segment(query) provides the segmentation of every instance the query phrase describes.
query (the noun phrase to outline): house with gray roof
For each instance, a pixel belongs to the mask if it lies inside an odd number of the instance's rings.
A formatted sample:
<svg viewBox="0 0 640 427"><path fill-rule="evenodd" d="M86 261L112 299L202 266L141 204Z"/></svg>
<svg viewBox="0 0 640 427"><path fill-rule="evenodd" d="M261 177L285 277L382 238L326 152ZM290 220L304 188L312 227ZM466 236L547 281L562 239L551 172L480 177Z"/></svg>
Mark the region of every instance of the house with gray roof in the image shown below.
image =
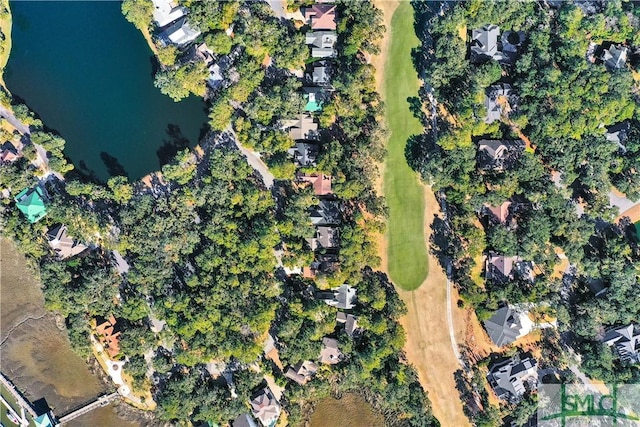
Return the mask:
<svg viewBox="0 0 640 427"><path fill-rule="evenodd" d="M336 322L340 325L344 325L345 331L349 337L353 337L354 334L358 328L357 321L357 317L351 314L349 314L339 311L336 317Z"/></svg>
<svg viewBox="0 0 640 427"><path fill-rule="evenodd" d="M324 199L319 201L319 205L313 206L310 210L310 217L312 224L317 226L326 225L339 225L341 221L340 203L335 200L328 200Z"/></svg>
<svg viewBox="0 0 640 427"><path fill-rule="evenodd" d="M294 141L305 140L312 140L316 141L319 140L318 127L318 123L315 123L313 117L306 113L302 113L294 119L286 120L282 122L282 129L287 130L289 135Z"/></svg>
<svg viewBox="0 0 640 427"><path fill-rule="evenodd" d="M288 153L293 156L293 159L296 166L299 167L315 166L317 157L319 150L318 145L314 144L307 143L301 142L297 142L294 147L289 150Z"/></svg>
<svg viewBox="0 0 640 427"><path fill-rule="evenodd" d="M336 339L325 337L322 341L322 347L320 355L320 362L323 364L331 364L331 365L339 363L344 357L343 353L339 350L338 346L338 342Z"/></svg>
<svg viewBox="0 0 640 427"><path fill-rule="evenodd" d="M323 58L332 57L336 55L335 45L337 41L337 35L335 31L316 31L314 32L307 32L305 35L305 43L311 46L312 53L312 57L317 58Z"/></svg>
<svg viewBox="0 0 640 427"><path fill-rule="evenodd" d="M515 341L519 338L528 334L533 328L533 322L529 317L527 312L516 308L512 306L505 306L500 308L487 320L482 323L490 338L497 346L502 347Z"/></svg>
<svg viewBox="0 0 640 427"><path fill-rule="evenodd" d="M324 292L320 293L319 299L322 299L327 305L335 307L339 309L348 310L352 309L355 305L357 297L357 289L346 284L342 284L341 286L331 289L331 292Z"/></svg>
<svg viewBox="0 0 640 427"><path fill-rule="evenodd" d="M159 34L158 37L164 45L174 44L178 46L183 46L195 40L201 33L200 31L192 27L187 21L186 17L182 17Z"/></svg>
<svg viewBox="0 0 640 427"><path fill-rule="evenodd" d="M488 171L501 172L512 167L525 149L525 143L521 140L491 140L483 139L478 142L477 161L479 171Z"/></svg>
<svg viewBox="0 0 640 427"><path fill-rule="evenodd" d="M295 365L288 368L284 375L299 384L304 385L312 379L315 375L317 371L318 367L314 362L310 361L300 361Z"/></svg>
<svg viewBox="0 0 640 427"><path fill-rule="evenodd" d="M256 423L253 418L249 414L245 413L238 416L232 423L232 427L258 427Z"/></svg>
<svg viewBox="0 0 640 427"><path fill-rule="evenodd" d="M502 115L507 113L511 110L515 109L517 99L513 93L511 85L504 83L499 83L490 86L486 91L484 104L487 114L484 118L485 123L490 124L501 119Z"/></svg>
<svg viewBox="0 0 640 427"><path fill-rule="evenodd" d="M46 237L51 248L55 251L56 255L59 259L65 259L79 254L87 249L88 247L68 235L67 234L67 229L66 225L60 224L48 230Z"/></svg>
<svg viewBox="0 0 640 427"><path fill-rule="evenodd" d="M316 229L316 233L315 237L305 239L313 251L323 249L337 249L339 246L339 230L337 227L327 226L317 226Z"/></svg>
<svg viewBox="0 0 640 427"><path fill-rule="evenodd" d="M500 27L493 24L489 24L477 29L473 29L471 33L470 48L470 59L472 63L482 63L490 60L494 60L504 64L509 64L515 62L526 39L524 32L516 31L506 31L501 34Z"/></svg>
<svg viewBox="0 0 640 427"><path fill-rule="evenodd" d="M605 135L606 140L617 144L621 151L624 153L628 150L624 144L628 137L630 129L630 124L627 120L613 125L607 128Z"/></svg>
<svg viewBox="0 0 640 427"><path fill-rule="evenodd" d="M624 68L627 59L628 51L628 47L617 44L612 44L607 48L603 49L600 59L601 59L607 68L611 70Z"/></svg>
<svg viewBox="0 0 640 427"><path fill-rule="evenodd" d="M631 323L630 324L622 327L612 329L606 332L605 336L603 337L602 342L608 346L613 347L623 362L630 364L635 364L640 363L640 324Z"/></svg>
<svg viewBox="0 0 640 427"><path fill-rule="evenodd" d="M520 356L514 356L513 358L499 361L490 366L487 380L499 399L514 403L518 402L525 393L525 392L537 389L538 374L537 369L537 361L531 357L525 355L522 359Z"/></svg>
<svg viewBox="0 0 640 427"><path fill-rule="evenodd" d="M323 86L329 86L331 82L331 76L332 68L327 61L319 61L311 64L311 71L307 75L307 80L311 81L314 85Z"/></svg>

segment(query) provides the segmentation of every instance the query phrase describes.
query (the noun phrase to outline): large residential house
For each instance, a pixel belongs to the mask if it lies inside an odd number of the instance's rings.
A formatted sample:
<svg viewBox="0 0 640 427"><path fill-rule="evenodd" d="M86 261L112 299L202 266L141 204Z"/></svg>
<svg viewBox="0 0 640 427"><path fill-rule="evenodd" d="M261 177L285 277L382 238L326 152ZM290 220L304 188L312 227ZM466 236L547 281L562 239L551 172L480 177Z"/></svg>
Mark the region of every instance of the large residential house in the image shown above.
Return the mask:
<svg viewBox="0 0 640 427"><path fill-rule="evenodd" d="M533 390L537 388L538 373L536 360L530 357L526 356L522 359L517 356L513 358L494 363L489 369L487 379L498 398L514 403L520 400L527 390Z"/></svg>
<svg viewBox="0 0 640 427"><path fill-rule="evenodd" d="M200 35L200 31L190 26L190 25L186 19L186 17L182 17L168 27L157 36L165 45L172 44L179 46L183 46L193 41Z"/></svg>
<svg viewBox="0 0 640 427"><path fill-rule="evenodd" d="M87 246L67 235L67 226L60 224L47 231L47 239L49 244L56 254L59 259L65 259L79 254L88 248Z"/></svg>
<svg viewBox="0 0 640 427"><path fill-rule="evenodd" d="M310 361L300 361L294 367L289 367L285 374L286 377L291 379L300 385L304 385L311 380L317 371L318 367L314 362Z"/></svg>
<svg viewBox="0 0 640 427"><path fill-rule="evenodd" d="M486 330L490 338L497 346L502 347L515 341L519 338L526 335L532 331L534 324L526 311L518 309L512 306L504 306L496 311L490 318L483 323Z"/></svg>
<svg viewBox="0 0 640 427"><path fill-rule="evenodd" d="M524 32L508 31L500 34L500 27L496 25L490 24L483 27L472 30L470 44L470 58L472 63L481 63L490 60L494 60L504 64L508 64L514 62L526 38Z"/></svg>
<svg viewBox="0 0 640 427"><path fill-rule="evenodd" d="M238 416L232 423L232 427L258 427L256 423L253 418L249 414L245 413Z"/></svg>
<svg viewBox="0 0 640 427"><path fill-rule="evenodd" d="M628 138L630 129L630 122L626 121L617 123L607 128L605 135L606 140L616 144L624 154L627 150L624 144Z"/></svg>
<svg viewBox="0 0 640 427"><path fill-rule="evenodd" d="M305 100L304 111L311 113L321 111L323 107L323 105L327 98L327 94L323 88L317 87L302 87L303 95L303 99Z"/></svg>
<svg viewBox="0 0 640 427"><path fill-rule="evenodd" d="M302 273L303 277L311 279L315 278L319 274L331 274L339 269L339 262L337 254L316 254L315 260L309 266L302 269Z"/></svg>
<svg viewBox="0 0 640 427"><path fill-rule="evenodd" d="M331 176L320 173L313 173L307 174L299 172L296 176L298 181L312 184L315 196L327 196L332 194L331 186L332 178Z"/></svg>
<svg viewBox="0 0 640 427"><path fill-rule="evenodd" d="M296 166L299 167L315 166L318 153L318 146L315 144L305 143L301 142L297 142L294 147L289 150L289 154L293 156L293 159Z"/></svg>
<svg viewBox="0 0 640 427"><path fill-rule="evenodd" d="M342 284L341 286L331 289L331 292L323 291L318 294L318 299L322 299L327 305L333 306L339 309L348 310L352 309L355 305L357 297L357 289L346 284Z"/></svg>
<svg viewBox="0 0 640 427"><path fill-rule="evenodd" d="M489 140L483 139L478 142L477 164L480 171L488 171L501 172L510 168L524 151L525 145L522 140Z"/></svg>
<svg viewBox="0 0 640 427"><path fill-rule="evenodd" d="M21 191L14 199L18 208L24 215L30 223L35 223L46 215L47 211L45 203L46 198L44 192L44 191L40 185L37 185L32 188L27 188Z"/></svg>
<svg viewBox="0 0 640 427"><path fill-rule="evenodd" d="M312 224L316 226L329 225L339 225L341 222L340 204L337 200L320 200L318 205L314 206L310 209L310 217Z"/></svg>
<svg viewBox="0 0 640 427"><path fill-rule="evenodd" d="M482 207L480 212L482 217L487 218L490 224L506 224L510 221L511 217L511 211L512 201L506 201L499 206L491 206L486 204Z"/></svg>
<svg viewBox="0 0 640 427"><path fill-rule="evenodd" d="M316 229L316 233L315 237L309 238L306 239L312 251L323 249L337 249L339 246L339 229L335 227L327 226L317 226Z"/></svg>
<svg viewBox="0 0 640 427"><path fill-rule="evenodd" d="M345 331L349 337L353 337L354 334L358 328L357 321L357 317L341 311L337 313L336 322L340 325L344 325Z"/></svg>
<svg viewBox="0 0 640 427"><path fill-rule="evenodd" d="M330 4L315 4L310 7L304 9L304 15L305 19L310 26L312 30L336 30L336 23L335 19L336 9L336 5Z"/></svg>
<svg viewBox="0 0 640 427"><path fill-rule="evenodd" d="M336 56L336 52L334 47L337 41L337 34L333 31L318 31L316 32L307 32L305 35L305 43L311 46L312 50L312 58L324 58Z"/></svg>
<svg viewBox="0 0 640 427"><path fill-rule="evenodd" d="M281 408L279 403L275 398L269 387L266 387L255 394L251 400L251 404L253 416L260 421L261 424L265 427L274 427L281 412Z"/></svg>
<svg viewBox="0 0 640 427"><path fill-rule="evenodd" d="M18 150L14 144L7 140L0 148L0 163L11 163L17 160L21 157L21 153Z"/></svg>
<svg viewBox="0 0 640 427"><path fill-rule="evenodd" d="M485 276L488 282L500 283L515 279L515 278L532 281L534 280L533 263L523 260L517 256L506 256L493 252L489 252L486 261Z"/></svg>
<svg viewBox="0 0 640 427"><path fill-rule="evenodd" d="M318 125L310 114L302 113L295 119L287 120L283 121L282 128L288 131L289 136L295 141L304 140L312 140L317 141L319 138L318 129Z"/></svg>
<svg viewBox="0 0 640 427"><path fill-rule="evenodd" d="M624 363L635 364L640 363L640 325L632 323L629 325L608 330L602 340L603 343L610 347L614 347L620 358Z"/></svg>
<svg viewBox="0 0 640 427"><path fill-rule="evenodd" d="M515 108L516 98L513 94L512 87L506 83L498 83L490 86L486 91L484 106L485 106L487 113L484 119L485 123L490 124L501 119L502 115Z"/></svg>
<svg viewBox="0 0 640 427"><path fill-rule="evenodd" d="M331 81L331 68L327 61L320 61L312 64L311 70L307 75L307 79L315 85L322 86L329 86Z"/></svg>
<svg viewBox="0 0 640 427"><path fill-rule="evenodd" d="M613 70L618 69L624 68L627 59L628 49L626 46L612 44L607 48L603 49L600 59L602 60L606 67Z"/></svg>
<svg viewBox="0 0 640 427"><path fill-rule="evenodd" d="M103 348L112 359L116 357L120 353L119 340L121 333L120 326L114 316L110 315L108 319L96 318L96 331L98 336L98 340L101 344Z"/></svg>
<svg viewBox="0 0 640 427"><path fill-rule="evenodd" d="M185 11L183 7L178 5L177 1L167 0L152 0L154 8L153 13L153 19L158 28L163 27L185 16Z"/></svg>
<svg viewBox="0 0 640 427"><path fill-rule="evenodd" d="M338 342L336 339L325 337L322 341L322 347L320 355L320 362L323 364L329 364L331 365L339 363L344 357L343 353L339 350L338 346Z"/></svg>

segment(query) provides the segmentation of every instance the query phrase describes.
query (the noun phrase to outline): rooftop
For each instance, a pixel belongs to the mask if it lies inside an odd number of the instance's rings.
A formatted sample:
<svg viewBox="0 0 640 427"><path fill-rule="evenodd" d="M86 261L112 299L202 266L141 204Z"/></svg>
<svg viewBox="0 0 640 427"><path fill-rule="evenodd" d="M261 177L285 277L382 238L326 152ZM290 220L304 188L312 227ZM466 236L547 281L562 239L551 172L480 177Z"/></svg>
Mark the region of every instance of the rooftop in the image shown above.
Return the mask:
<svg viewBox="0 0 640 427"><path fill-rule="evenodd" d="M519 356L514 358L508 359L494 363L490 368L487 379L498 397L498 398L512 402L517 402L528 389L535 389L537 386L538 373L537 375L537 364L536 360L530 357L526 357L520 360Z"/></svg>
<svg viewBox="0 0 640 427"><path fill-rule="evenodd" d="M18 208L25 216L30 223L35 223L46 215L47 211L45 204L45 198L43 189L38 185L34 186L36 187L23 189L15 198L16 205Z"/></svg>
<svg viewBox="0 0 640 427"><path fill-rule="evenodd" d="M338 348L338 341L332 338L325 337L322 341L322 347L320 355L320 362L324 364L336 364L340 362L344 357L342 353Z"/></svg>

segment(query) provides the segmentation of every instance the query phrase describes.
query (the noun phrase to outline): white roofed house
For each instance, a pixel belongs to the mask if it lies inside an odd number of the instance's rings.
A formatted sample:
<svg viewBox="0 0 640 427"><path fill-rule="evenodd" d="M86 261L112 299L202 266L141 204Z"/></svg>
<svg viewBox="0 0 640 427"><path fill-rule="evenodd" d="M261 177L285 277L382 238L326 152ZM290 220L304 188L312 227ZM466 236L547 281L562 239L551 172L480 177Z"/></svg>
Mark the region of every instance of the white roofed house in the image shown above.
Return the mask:
<svg viewBox="0 0 640 427"><path fill-rule="evenodd" d="M178 5L177 1L169 0L152 0L154 8L153 11L153 19L157 26L158 27L163 27L177 20L185 15L185 11L183 7Z"/></svg>
<svg viewBox="0 0 640 427"><path fill-rule="evenodd" d="M179 46L185 45L193 41L199 36L201 32L190 25L187 21L185 17L182 17L159 34L158 37L165 45L172 44Z"/></svg>
<svg viewBox="0 0 640 427"><path fill-rule="evenodd" d="M339 309L349 310L353 308L355 305L357 294L357 289L346 284L344 284L339 287L333 288L332 287L331 292L323 291L318 294L319 299L321 299L327 304L335 307Z"/></svg>

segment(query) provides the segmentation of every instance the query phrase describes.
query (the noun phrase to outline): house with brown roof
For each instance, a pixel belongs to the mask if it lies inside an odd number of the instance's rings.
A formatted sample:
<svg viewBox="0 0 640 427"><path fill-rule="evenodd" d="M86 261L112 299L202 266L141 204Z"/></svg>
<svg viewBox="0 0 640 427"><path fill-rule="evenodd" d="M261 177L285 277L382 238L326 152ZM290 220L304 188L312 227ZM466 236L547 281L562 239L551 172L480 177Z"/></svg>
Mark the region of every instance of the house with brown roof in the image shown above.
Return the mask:
<svg viewBox="0 0 640 427"><path fill-rule="evenodd" d="M50 246L56 253L57 257L60 259L65 259L79 254L88 248L87 246L67 235L67 227L63 223L50 229L47 233L47 239Z"/></svg>
<svg viewBox="0 0 640 427"><path fill-rule="evenodd" d="M289 367L285 374L286 377L291 379L300 385L304 385L313 378L317 371L318 367L314 362L310 361L300 361L295 366Z"/></svg>
<svg viewBox="0 0 640 427"><path fill-rule="evenodd" d="M486 217L489 223L502 224L506 224L509 220L511 216L510 209L512 205L512 201L506 201L498 206L493 206L486 204L482 206L481 212L481 216Z"/></svg>
<svg viewBox="0 0 640 427"><path fill-rule="evenodd" d="M0 148L0 163L11 163L17 160L22 156L14 144L13 145L10 141L6 141Z"/></svg>
<svg viewBox="0 0 640 427"><path fill-rule="evenodd" d="M330 4L313 4L312 6L304 9L304 15L305 19L310 26L312 30L336 30L336 5Z"/></svg>
<svg viewBox="0 0 640 427"><path fill-rule="evenodd" d="M517 256L505 256L494 252L490 252L486 258L485 273L485 278L491 282L503 282L515 279L533 281L535 277L533 270L534 266L532 262L526 261Z"/></svg>
<svg viewBox="0 0 640 427"><path fill-rule="evenodd" d="M297 177L298 181L312 184L315 196L326 196L332 194L331 185L332 181L332 177L328 175L321 173L313 173L305 174L307 173L298 172Z"/></svg>
<svg viewBox="0 0 640 427"><path fill-rule="evenodd" d="M320 355L320 362L323 364L331 364L331 365L339 363L344 357L343 353L339 350L338 346L338 342L336 339L325 337L322 341L322 347Z"/></svg>
<svg viewBox="0 0 640 427"><path fill-rule="evenodd" d="M104 349L111 358L115 358L120 353L119 340L121 333L120 326L114 316L110 315L108 319L100 318L95 319L97 325L96 328L96 332L98 336L98 340Z"/></svg>
<svg viewBox="0 0 640 427"><path fill-rule="evenodd" d="M260 390L252 397L251 401L252 413L255 418L259 420L264 427L271 427L275 426L281 411L280 403L275 398L269 387L266 387Z"/></svg>

